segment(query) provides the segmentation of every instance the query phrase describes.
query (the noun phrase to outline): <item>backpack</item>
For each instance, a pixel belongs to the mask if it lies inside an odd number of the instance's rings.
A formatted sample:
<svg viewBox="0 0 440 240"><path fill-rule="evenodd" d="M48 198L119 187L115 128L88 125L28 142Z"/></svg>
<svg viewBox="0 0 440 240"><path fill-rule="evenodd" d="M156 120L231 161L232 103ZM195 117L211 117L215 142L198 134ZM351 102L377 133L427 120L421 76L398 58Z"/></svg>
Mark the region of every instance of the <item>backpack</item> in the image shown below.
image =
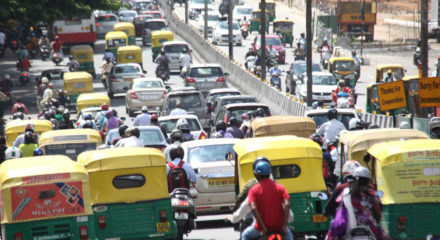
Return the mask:
<svg viewBox="0 0 440 240"><path fill-rule="evenodd" d="M170 193L175 189L178 188L184 188L189 189L190 185L186 171L182 168L184 162L182 159L179 164L175 166L172 161L168 162L168 166L170 167L170 170L167 177L168 179L168 189Z"/></svg>

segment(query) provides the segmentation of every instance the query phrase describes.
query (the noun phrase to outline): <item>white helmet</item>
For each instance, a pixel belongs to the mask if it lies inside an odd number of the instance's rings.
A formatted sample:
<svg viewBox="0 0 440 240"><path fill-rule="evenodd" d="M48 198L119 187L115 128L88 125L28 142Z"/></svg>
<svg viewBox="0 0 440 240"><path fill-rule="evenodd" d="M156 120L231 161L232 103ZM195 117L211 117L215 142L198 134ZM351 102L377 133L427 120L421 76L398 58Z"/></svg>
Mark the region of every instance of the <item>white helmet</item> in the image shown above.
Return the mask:
<svg viewBox="0 0 440 240"><path fill-rule="evenodd" d="M179 121L176 122L176 126L178 126L185 123L188 124L188 122L185 118L181 118L177 120Z"/></svg>
<svg viewBox="0 0 440 240"><path fill-rule="evenodd" d="M4 77L4 79L10 79L10 75L9 74L5 74Z"/></svg>
<svg viewBox="0 0 440 240"><path fill-rule="evenodd" d="M411 127L409 123L407 122L401 122L399 126L400 129L411 129Z"/></svg>
<svg viewBox="0 0 440 240"><path fill-rule="evenodd" d="M360 166L356 168L354 172L354 177L358 180L359 178L363 178L370 179L371 181L371 176L370 172L366 167Z"/></svg>
<svg viewBox="0 0 440 240"><path fill-rule="evenodd" d="M440 136L436 136L438 135L435 130L434 132L433 130L437 128L440 128L440 118L436 117L435 117L431 118L431 119L429 123L430 128L430 132L434 137L438 138Z"/></svg>
<svg viewBox="0 0 440 240"><path fill-rule="evenodd" d="M350 118L349 125L349 130L353 130L356 129L356 125L360 122L360 120L356 118L352 118L351 120Z"/></svg>
<svg viewBox="0 0 440 240"><path fill-rule="evenodd" d="M41 82L47 84L49 81L47 77L42 77L41 80Z"/></svg>
<svg viewBox="0 0 440 240"><path fill-rule="evenodd" d="M343 176L344 180L348 177L354 177L354 173L357 168L362 166L356 161L354 160L348 160L348 161L344 163L342 171L343 172Z"/></svg>
<svg viewBox="0 0 440 240"><path fill-rule="evenodd" d="M21 158L21 156L22 154L20 149L14 146L7 148L7 150L5 152L5 157L6 159L10 159Z"/></svg>

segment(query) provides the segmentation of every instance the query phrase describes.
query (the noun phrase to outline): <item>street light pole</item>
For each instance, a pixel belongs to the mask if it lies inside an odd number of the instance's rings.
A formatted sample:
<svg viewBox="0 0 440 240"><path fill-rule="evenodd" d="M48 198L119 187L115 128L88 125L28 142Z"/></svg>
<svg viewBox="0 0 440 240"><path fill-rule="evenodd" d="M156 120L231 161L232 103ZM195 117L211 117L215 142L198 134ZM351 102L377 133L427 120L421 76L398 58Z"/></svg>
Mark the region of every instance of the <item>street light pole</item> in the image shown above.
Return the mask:
<svg viewBox="0 0 440 240"><path fill-rule="evenodd" d="M307 106L312 106L313 100L313 95L312 82L313 84L312 75L312 24L311 26L312 18L312 0L306 0L306 59L307 81Z"/></svg>
<svg viewBox="0 0 440 240"><path fill-rule="evenodd" d="M364 34L364 30L365 22L364 24L365 18L365 0L363 0L363 2L361 6L361 21L362 19L361 28L361 36L360 51L360 55L362 59L363 53L363 42Z"/></svg>
<svg viewBox="0 0 440 240"><path fill-rule="evenodd" d="M205 0L204 3L204 39L208 39L208 1L210 0Z"/></svg>
<svg viewBox="0 0 440 240"><path fill-rule="evenodd" d="M265 80L266 78L266 13L266 4L265 0L261 0L261 15L260 20L261 34L261 44L260 48L261 52L261 80Z"/></svg>
<svg viewBox="0 0 440 240"><path fill-rule="evenodd" d="M426 0L421 0L421 48L422 76L427 78L428 74L428 26L427 22L428 16L428 1Z"/></svg>
<svg viewBox="0 0 440 240"><path fill-rule="evenodd" d="M234 44L233 37L233 31L232 27L233 19L233 0L229 0L228 7L228 29L229 55L229 60L233 60L233 45Z"/></svg>
<svg viewBox="0 0 440 240"><path fill-rule="evenodd" d="M185 23L188 23L188 16L189 18L188 10L189 6L188 8L188 0L185 0Z"/></svg>

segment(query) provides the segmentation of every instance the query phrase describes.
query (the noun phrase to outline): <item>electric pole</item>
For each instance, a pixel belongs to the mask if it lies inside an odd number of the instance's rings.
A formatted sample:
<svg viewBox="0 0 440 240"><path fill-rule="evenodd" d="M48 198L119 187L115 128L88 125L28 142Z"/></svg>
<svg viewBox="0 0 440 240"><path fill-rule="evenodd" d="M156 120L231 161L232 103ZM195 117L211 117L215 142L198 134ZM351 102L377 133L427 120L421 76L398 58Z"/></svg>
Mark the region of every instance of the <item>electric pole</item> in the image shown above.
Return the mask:
<svg viewBox="0 0 440 240"><path fill-rule="evenodd" d="M312 75L312 24L311 26L312 18L312 0L306 0L306 59L307 81L307 106L312 106L313 100L313 95L312 82L313 84Z"/></svg>
<svg viewBox="0 0 440 240"><path fill-rule="evenodd" d="M205 40L208 39L208 1L210 0L205 0L204 3L204 38Z"/></svg>
<svg viewBox="0 0 440 240"><path fill-rule="evenodd" d="M363 3L362 1L360 12L361 10L361 18L362 22L361 27L361 36L360 51L360 55L362 59L363 53L363 45L364 37L365 17L365 0L363 0Z"/></svg>
<svg viewBox="0 0 440 240"><path fill-rule="evenodd" d="M185 23L188 23L188 15L189 17L188 11L188 7L189 9L188 4L188 0L185 0Z"/></svg>
<svg viewBox="0 0 440 240"><path fill-rule="evenodd" d="M266 78L266 31L266 4L265 0L261 0L261 17L260 21L261 37L261 48L260 46L261 54L261 80L265 80Z"/></svg>
<svg viewBox="0 0 440 240"><path fill-rule="evenodd" d="M233 37L233 27L232 29L233 21L233 9L234 3L233 5L233 0L229 0L228 7L228 29L229 55L229 60L233 60L233 46L234 42Z"/></svg>
<svg viewBox="0 0 440 240"><path fill-rule="evenodd" d="M428 16L428 0L421 0L421 50L422 70L422 76L424 77L428 77L428 26L427 22Z"/></svg>

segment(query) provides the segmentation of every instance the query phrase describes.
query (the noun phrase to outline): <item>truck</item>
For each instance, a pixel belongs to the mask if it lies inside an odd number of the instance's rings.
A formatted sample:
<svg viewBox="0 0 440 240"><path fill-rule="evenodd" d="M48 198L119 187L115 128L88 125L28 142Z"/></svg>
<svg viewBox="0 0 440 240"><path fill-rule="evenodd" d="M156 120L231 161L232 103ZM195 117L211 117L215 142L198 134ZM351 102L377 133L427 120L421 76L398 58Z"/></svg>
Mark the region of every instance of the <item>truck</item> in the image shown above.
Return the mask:
<svg viewBox="0 0 440 240"><path fill-rule="evenodd" d="M377 7L377 0L338 0L337 9L339 35L343 35L355 37L358 37L362 35L362 27L363 25L364 39L367 41L373 41L374 37L374 28L376 23ZM362 9L364 13L364 20L362 20Z"/></svg>

